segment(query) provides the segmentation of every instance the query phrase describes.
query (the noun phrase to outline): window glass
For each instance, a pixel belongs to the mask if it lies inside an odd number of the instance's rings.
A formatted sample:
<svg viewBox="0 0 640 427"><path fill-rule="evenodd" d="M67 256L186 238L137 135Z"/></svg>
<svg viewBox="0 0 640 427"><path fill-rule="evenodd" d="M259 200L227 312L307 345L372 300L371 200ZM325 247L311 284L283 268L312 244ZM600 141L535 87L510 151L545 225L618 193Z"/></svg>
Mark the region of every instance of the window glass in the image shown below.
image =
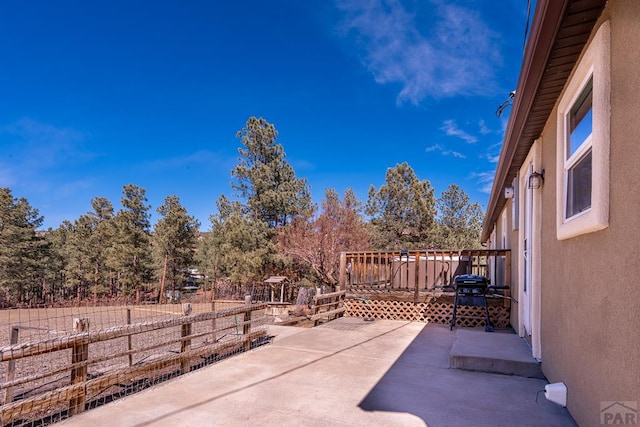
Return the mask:
<svg viewBox="0 0 640 427"><path fill-rule="evenodd" d="M590 150L568 170L567 179L567 207L566 218L569 218L590 208L591 204L592 174L592 154Z"/></svg>
<svg viewBox="0 0 640 427"><path fill-rule="evenodd" d="M570 158L592 133L592 80L590 80L584 89L582 93L570 111L569 122L569 133L570 137L569 148L566 159Z"/></svg>

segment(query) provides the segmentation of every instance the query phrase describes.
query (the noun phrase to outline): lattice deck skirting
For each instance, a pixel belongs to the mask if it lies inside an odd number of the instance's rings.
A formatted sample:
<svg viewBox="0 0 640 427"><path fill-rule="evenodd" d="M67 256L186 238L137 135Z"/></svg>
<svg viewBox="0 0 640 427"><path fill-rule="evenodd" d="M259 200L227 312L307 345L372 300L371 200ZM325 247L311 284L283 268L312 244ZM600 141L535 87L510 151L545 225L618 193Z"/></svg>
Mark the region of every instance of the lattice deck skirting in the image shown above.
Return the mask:
<svg viewBox="0 0 640 427"><path fill-rule="evenodd" d="M395 320L416 321L428 323L450 324L454 305L450 302L421 302L415 303L406 301L365 299L361 298L348 298L344 300L345 316L356 317ZM456 321L456 325L468 327L485 326L485 316L483 307L469 306L458 306ZM489 315L494 326L498 328L507 328L510 323L510 307L489 305Z"/></svg>

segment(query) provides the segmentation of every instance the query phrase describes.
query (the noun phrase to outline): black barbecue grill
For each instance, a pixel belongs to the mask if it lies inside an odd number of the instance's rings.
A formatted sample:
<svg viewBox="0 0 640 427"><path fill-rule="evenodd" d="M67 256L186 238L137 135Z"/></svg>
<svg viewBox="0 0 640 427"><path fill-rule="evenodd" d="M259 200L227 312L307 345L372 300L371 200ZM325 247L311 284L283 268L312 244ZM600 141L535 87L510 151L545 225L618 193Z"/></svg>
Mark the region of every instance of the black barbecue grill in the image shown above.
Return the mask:
<svg viewBox="0 0 640 427"><path fill-rule="evenodd" d="M471 306L479 306L484 307L486 319L486 324L485 331L489 332L493 332L494 328L490 320L487 304L486 294L489 289L488 281L485 277L478 275L465 274L456 276L454 280L455 296L453 312L450 329L452 330L455 325L458 305Z"/></svg>

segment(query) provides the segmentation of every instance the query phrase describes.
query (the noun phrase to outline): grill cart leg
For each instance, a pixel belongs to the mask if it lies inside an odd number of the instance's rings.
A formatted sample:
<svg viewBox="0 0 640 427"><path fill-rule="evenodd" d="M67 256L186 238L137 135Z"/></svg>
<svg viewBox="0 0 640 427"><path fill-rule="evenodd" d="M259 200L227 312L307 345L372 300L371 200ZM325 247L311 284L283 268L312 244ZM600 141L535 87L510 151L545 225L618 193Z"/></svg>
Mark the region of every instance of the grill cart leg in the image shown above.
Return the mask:
<svg viewBox="0 0 640 427"><path fill-rule="evenodd" d="M494 332L494 327L491 322L489 314L487 301L485 296L482 297L486 318L486 324L485 331L488 332Z"/></svg>
<svg viewBox="0 0 640 427"><path fill-rule="evenodd" d="M451 331L455 325L456 319L456 315L458 303L458 293L456 292L454 299L454 301L453 312L451 321L450 330Z"/></svg>

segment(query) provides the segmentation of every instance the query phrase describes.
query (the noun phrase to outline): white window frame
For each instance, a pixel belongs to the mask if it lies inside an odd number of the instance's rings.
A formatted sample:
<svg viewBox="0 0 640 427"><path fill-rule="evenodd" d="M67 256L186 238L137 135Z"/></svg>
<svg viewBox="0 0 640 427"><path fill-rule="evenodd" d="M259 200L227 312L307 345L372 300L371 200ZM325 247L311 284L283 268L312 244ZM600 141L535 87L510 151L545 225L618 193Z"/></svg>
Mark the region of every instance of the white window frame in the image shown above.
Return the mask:
<svg viewBox="0 0 640 427"><path fill-rule="evenodd" d="M580 89L571 100L568 111L563 115L564 133L565 138L564 157L564 165L563 165L565 181L564 188L564 203L565 201L563 216L564 220L568 221L589 211L593 205L593 200L590 201L590 206L586 209L568 217L569 181L569 174L584 158L591 150L592 160L591 162L593 167L593 154L592 150L593 134L593 130L580 144L576 149L574 153L570 153L571 139L571 131L570 127L571 113L574 107L582 97L588 85L592 81L593 73L593 67L591 67L588 72L587 80L580 85ZM593 110L593 102L591 108Z"/></svg>
<svg viewBox="0 0 640 427"><path fill-rule="evenodd" d="M557 239L562 240L601 230L609 226L609 159L610 137L610 24L607 20L599 28L584 52L567 84L558 104L557 123L556 202ZM592 165L591 207L568 218L566 217L567 209L567 198L568 170L591 149ZM591 79L593 87L592 110L592 133L572 155L568 156L569 144L569 118L571 110Z"/></svg>

